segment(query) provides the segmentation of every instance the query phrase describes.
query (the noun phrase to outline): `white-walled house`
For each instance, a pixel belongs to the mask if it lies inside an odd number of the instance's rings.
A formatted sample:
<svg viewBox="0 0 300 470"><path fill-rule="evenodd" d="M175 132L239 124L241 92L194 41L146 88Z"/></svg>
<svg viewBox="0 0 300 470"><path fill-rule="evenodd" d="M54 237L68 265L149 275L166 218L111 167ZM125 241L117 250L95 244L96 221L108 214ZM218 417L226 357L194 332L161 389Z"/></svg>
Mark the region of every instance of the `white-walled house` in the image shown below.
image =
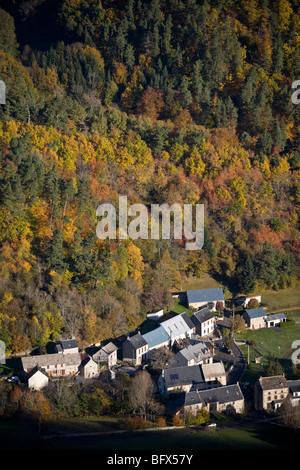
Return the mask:
<svg viewBox="0 0 300 470"><path fill-rule="evenodd" d="M68 354L78 353L79 351L77 341L75 338L70 338L72 339L68 339L62 340L56 345L55 352L59 353Z"/></svg>
<svg viewBox="0 0 300 470"><path fill-rule="evenodd" d="M196 312L191 316L191 320L195 326L196 332L199 336L206 336L213 333L213 332L215 328L215 317L214 315L209 308L206 307Z"/></svg>
<svg viewBox="0 0 300 470"><path fill-rule="evenodd" d="M135 336L129 337L124 341L123 346L123 361L131 362L136 365L140 365L147 357L148 351L148 344L141 334L137 333Z"/></svg>
<svg viewBox="0 0 300 470"><path fill-rule="evenodd" d="M146 357L148 357L152 351L164 347L168 347L170 343L170 336L162 326L159 326L159 327L148 332L143 335L142 335L144 339L147 343L148 345L148 349Z"/></svg>
<svg viewBox="0 0 300 470"><path fill-rule="evenodd" d="M187 313L183 312L184 313L176 315L164 321L159 325L166 331L170 338L170 344L173 345L177 341L181 339L187 338L191 338L195 331L195 327Z"/></svg>
<svg viewBox="0 0 300 470"><path fill-rule="evenodd" d="M202 370L200 365L195 365L191 366L176 367L162 370L162 372L158 380L158 388L159 392L163 395L167 395L171 393L181 392L189 392L193 386L199 389L205 389L205 381L203 375Z"/></svg>
<svg viewBox="0 0 300 470"><path fill-rule="evenodd" d="M37 366L35 366L29 373L27 376L27 380L28 388L30 388L34 390L40 390L48 386L49 381L49 377L48 376L42 369Z"/></svg>
<svg viewBox="0 0 300 470"><path fill-rule="evenodd" d="M290 399L292 406L299 406L300 402L300 379L295 379L297 380L287 380L287 381L289 388L290 395Z"/></svg>
<svg viewBox="0 0 300 470"><path fill-rule="evenodd" d="M112 342L110 342L104 346L94 353L92 357L94 361L107 363L109 368L109 369L114 366L117 362L117 353L118 347Z"/></svg>
<svg viewBox="0 0 300 470"><path fill-rule="evenodd" d="M199 309L202 307L207 306L210 310L215 311L217 310L217 304L219 303L224 309L225 303L223 290L220 288L212 288L210 289L189 290L188 289L186 293L188 305L190 308Z"/></svg>

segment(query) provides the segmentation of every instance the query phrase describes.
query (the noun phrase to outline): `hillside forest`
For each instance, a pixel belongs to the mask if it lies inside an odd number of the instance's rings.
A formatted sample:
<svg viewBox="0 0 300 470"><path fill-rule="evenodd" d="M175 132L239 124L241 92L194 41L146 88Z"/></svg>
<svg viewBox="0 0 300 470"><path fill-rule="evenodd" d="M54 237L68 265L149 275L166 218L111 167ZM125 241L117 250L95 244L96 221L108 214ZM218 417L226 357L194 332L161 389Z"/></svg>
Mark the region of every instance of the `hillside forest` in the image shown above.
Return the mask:
<svg viewBox="0 0 300 470"><path fill-rule="evenodd" d="M299 277L300 240L299 236L300 196L300 108L291 101L293 81L300 79L300 0L282 0L102 0L17 0L3 3L0 12L0 78L6 85L6 103L0 106L0 339L5 342L8 354L35 348L42 350L61 333L76 337L82 346L132 332L144 321L146 312L172 306L171 291L180 289L184 278L209 275L219 280L234 293L249 293L263 289L282 289L295 285ZM184 240L101 240L96 237L97 207L105 201L117 206L119 195L126 195L130 204L205 204L205 238L203 250L185 251Z"/></svg>

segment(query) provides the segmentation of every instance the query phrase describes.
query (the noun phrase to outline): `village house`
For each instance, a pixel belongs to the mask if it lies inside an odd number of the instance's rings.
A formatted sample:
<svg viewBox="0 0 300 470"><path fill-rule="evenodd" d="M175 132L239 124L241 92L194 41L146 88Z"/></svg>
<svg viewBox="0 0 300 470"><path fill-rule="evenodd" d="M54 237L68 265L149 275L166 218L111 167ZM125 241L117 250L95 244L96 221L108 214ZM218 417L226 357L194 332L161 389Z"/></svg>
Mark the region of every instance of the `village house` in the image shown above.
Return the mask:
<svg viewBox="0 0 300 470"><path fill-rule="evenodd" d="M220 384L222 385L226 385L227 381L226 374L223 363L221 362L213 362L215 363L203 364L202 367L202 371L204 378L204 379L208 386L215 386Z"/></svg>
<svg viewBox="0 0 300 470"><path fill-rule="evenodd" d="M266 322L265 322L267 315L266 311L261 307L259 308L253 309L249 309L244 312L243 317L248 328L253 329L258 329L263 328L266 326Z"/></svg>
<svg viewBox="0 0 300 470"><path fill-rule="evenodd" d="M99 368L98 364L94 361L92 357L86 354L84 356L79 367L80 374L84 379L97 378L99 375Z"/></svg>
<svg viewBox="0 0 300 470"><path fill-rule="evenodd" d="M61 340L55 347L55 352L60 353L69 354L78 353L79 351L77 341L77 340L73 338L71 339Z"/></svg>
<svg viewBox="0 0 300 470"><path fill-rule="evenodd" d="M158 380L158 390L163 395L167 395L171 393L186 392L193 390L203 390L214 387L226 385L226 374L222 363L211 363L213 364L208 364L189 366L172 367L162 370L161 374Z"/></svg>
<svg viewBox="0 0 300 470"><path fill-rule="evenodd" d="M206 307L196 312L191 316L191 320L194 325L196 330L196 334L202 337L207 335L212 334L215 328L215 317L214 315L208 307Z"/></svg>
<svg viewBox="0 0 300 470"><path fill-rule="evenodd" d="M188 366L212 363L213 361L213 357L214 351L211 343L201 341L190 345L176 353L169 363L169 367Z"/></svg>
<svg viewBox="0 0 300 470"><path fill-rule="evenodd" d="M234 384L205 390L192 391L185 394L184 401L182 405L176 414L189 414L196 415L200 409L204 408L209 412L224 412L228 414L239 413L244 413L244 397L238 383Z"/></svg>
<svg viewBox="0 0 300 470"><path fill-rule="evenodd" d="M298 406L300 403L300 381L299 379L297 380L287 380L287 381L289 388L290 395L290 399L292 406Z"/></svg>
<svg viewBox="0 0 300 470"><path fill-rule="evenodd" d="M81 363L81 360L79 352L75 353L58 353L42 355L30 356L21 357L21 361L24 372L29 373L33 368L37 366L46 373L49 377L72 376L79 374L79 367Z"/></svg>
<svg viewBox="0 0 300 470"><path fill-rule="evenodd" d="M274 314L268 314L265 320L266 322L266 327L268 328L280 325L280 323L288 321L287 320L286 315L283 313L278 313Z"/></svg>
<svg viewBox="0 0 300 470"><path fill-rule="evenodd" d="M49 381L49 377L48 376L45 372L44 370L37 366L36 366L28 373L27 378L27 382L28 388L35 390L40 390L48 386Z"/></svg>
<svg viewBox="0 0 300 470"><path fill-rule="evenodd" d="M192 338L192 336L195 332L195 327L190 318L185 311L183 314L176 315L171 318L160 323L160 325L166 332L170 338L170 345L172 345L176 342L181 339L188 338Z"/></svg>
<svg viewBox="0 0 300 470"><path fill-rule="evenodd" d="M237 306L241 306L244 308L246 308L251 300L255 300L259 303L257 304L261 304L261 295L257 295L255 296L242 296L238 298L237 298L235 302Z"/></svg>
<svg viewBox="0 0 300 470"><path fill-rule="evenodd" d="M123 360L132 363L136 365L140 365L147 358L148 348L148 344L141 334L137 333L135 336L129 337L124 341L123 346Z"/></svg>
<svg viewBox="0 0 300 470"><path fill-rule="evenodd" d="M205 383L201 367L199 364L194 366L176 367L162 370L162 372L158 380L158 388L159 392L163 395L167 395L171 393L189 392L193 386L198 389L205 388Z"/></svg>
<svg viewBox="0 0 300 470"><path fill-rule="evenodd" d="M288 395L289 393L289 385L284 375L277 375L279 376L264 377L260 377L254 386L254 406L256 410L261 411L265 410L269 411L278 409L282 404Z"/></svg>
<svg viewBox="0 0 300 470"><path fill-rule="evenodd" d="M102 347L92 355L93 360L99 362L107 363L109 369L116 365L117 361L117 352L118 348L113 342L109 342L109 343L105 345Z"/></svg>
<svg viewBox="0 0 300 470"><path fill-rule="evenodd" d="M249 309L244 312L243 317L248 328L253 329L268 328L280 325L281 322L286 322L287 319L284 313L271 314L267 314L265 310L262 307L254 309Z"/></svg>
<svg viewBox="0 0 300 470"><path fill-rule="evenodd" d="M155 312L151 312L147 313L147 319L157 321L162 317L164 313L163 309L160 310Z"/></svg>
<svg viewBox="0 0 300 470"><path fill-rule="evenodd" d="M148 358L154 350L158 349L165 346L168 347L170 343L170 336L162 326L159 326L159 327L143 335L142 334L143 339L147 342L148 346L148 350L146 356Z"/></svg>
<svg viewBox="0 0 300 470"><path fill-rule="evenodd" d="M188 306L195 309L199 309L202 307L207 306L210 310L215 311L218 309L223 309L225 304L224 296L222 288L210 288L212 289L189 290L188 289L186 293Z"/></svg>

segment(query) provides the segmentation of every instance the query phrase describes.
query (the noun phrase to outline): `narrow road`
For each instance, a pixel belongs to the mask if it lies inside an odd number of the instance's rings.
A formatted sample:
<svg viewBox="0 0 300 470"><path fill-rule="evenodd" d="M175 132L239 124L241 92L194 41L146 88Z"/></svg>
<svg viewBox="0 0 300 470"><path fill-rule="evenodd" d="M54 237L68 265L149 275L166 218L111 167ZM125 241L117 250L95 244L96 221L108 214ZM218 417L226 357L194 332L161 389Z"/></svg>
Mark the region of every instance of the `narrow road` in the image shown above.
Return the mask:
<svg viewBox="0 0 300 470"><path fill-rule="evenodd" d="M233 367L233 368L229 374L228 381L228 385L230 385L241 381L241 379L245 371L246 367L246 362L244 356L241 351L235 343L233 342L231 349L234 358Z"/></svg>

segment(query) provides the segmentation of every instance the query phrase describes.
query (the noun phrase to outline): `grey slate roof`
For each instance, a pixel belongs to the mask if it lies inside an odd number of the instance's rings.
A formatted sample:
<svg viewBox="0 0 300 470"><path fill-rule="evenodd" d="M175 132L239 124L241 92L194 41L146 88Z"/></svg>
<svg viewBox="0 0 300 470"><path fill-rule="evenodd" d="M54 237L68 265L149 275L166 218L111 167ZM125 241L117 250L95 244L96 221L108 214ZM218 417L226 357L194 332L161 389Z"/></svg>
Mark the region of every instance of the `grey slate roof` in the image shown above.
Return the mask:
<svg viewBox="0 0 300 470"><path fill-rule="evenodd" d="M198 364L194 366L187 366L170 368L163 371L164 375L165 383L167 388L175 387L179 387L187 385L199 385L204 384L204 379L201 368Z"/></svg>
<svg viewBox="0 0 300 470"><path fill-rule="evenodd" d="M287 380L288 385L290 390L292 393L299 392L300 392L300 379L295 379L297 380Z"/></svg>
<svg viewBox="0 0 300 470"><path fill-rule="evenodd" d="M216 376L217 377L224 375L226 375L223 363L219 362L215 362L213 363L203 364L202 367L202 371L205 378L205 380L214 380Z"/></svg>
<svg viewBox="0 0 300 470"><path fill-rule="evenodd" d="M24 370L30 370L36 366L43 368L48 366L60 364L71 365L80 365L81 361L80 354L78 353L70 353L66 354L62 353L54 353L56 354L51 354L31 356L22 357L21 359L22 365Z"/></svg>
<svg viewBox="0 0 300 470"><path fill-rule="evenodd" d="M104 353L105 354L109 355L110 354L119 348L112 342L109 342L109 343L102 347L100 351Z"/></svg>
<svg viewBox="0 0 300 470"><path fill-rule="evenodd" d="M142 347L147 345L148 344L144 338L143 337L143 336L138 333L139 334L137 334L133 336L128 338L128 340L132 345L135 348L133 349L138 349Z"/></svg>
<svg viewBox="0 0 300 470"><path fill-rule="evenodd" d="M48 378L48 376L44 370L38 366L36 366L28 373L27 377L28 379L32 377L34 375L39 371L40 372Z"/></svg>
<svg viewBox="0 0 300 470"><path fill-rule="evenodd" d="M267 314L265 310L261 307L260 308L252 309L247 309L246 312L251 319L263 317L264 315L264 318Z"/></svg>
<svg viewBox="0 0 300 470"><path fill-rule="evenodd" d="M192 344L183 349L176 354L169 363L169 367L175 367L186 362L193 360L197 363L204 359L211 357L213 356L208 346L209 343L199 342L192 345Z"/></svg>
<svg viewBox="0 0 300 470"><path fill-rule="evenodd" d="M194 327L194 325L189 316L186 312L183 312L181 315L184 320L190 329L193 329Z"/></svg>
<svg viewBox="0 0 300 470"><path fill-rule="evenodd" d="M157 328L143 335L142 335L144 339L148 344L149 345L149 349L153 348L170 340L170 336L162 326L161 326Z"/></svg>
<svg viewBox="0 0 300 470"><path fill-rule="evenodd" d="M63 350L68 349L77 348L78 346L76 339L70 339L66 340L62 340L61 343Z"/></svg>
<svg viewBox="0 0 300 470"><path fill-rule="evenodd" d="M186 291L188 303L205 302L223 301L224 303L224 297L223 290L220 288L214 288L210 289L190 290Z"/></svg>
<svg viewBox="0 0 300 470"><path fill-rule="evenodd" d="M169 335L171 339L174 338L178 337L182 334L189 332L190 330L194 328L194 326L189 320L189 318L185 311L184 313L176 315L169 319L162 322L161 325ZM189 323L186 322L188 321Z"/></svg>
<svg viewBox="0 0 300 470"><path fill-rule="evenodd" d="M244 398L240 388L239 384L231 384L233 385L222 386L214 388L207 390L194 391L186 393L184 402L185 406L196 404L202 404L204 407L210 403L215 403L217 402L221 404L230 403L235 402L233 401L243 400Z"/></svg>
<svg viewBox="0 0 300 470"><path fill-rule="evenodd" d="M202 323L214 317L213 313L208 309L210 308L204 308L194 313L191 318L192 321L195 325L195 321L196 319L196 323Z"/></svg>
<svg viewBox="0 0 300 470"><path fill-rule="evenodd" d="M258 380L263 390L272 390L286 388L288 387L288 383L286 379L283 375L278 375L280 376L261 377Z"/></svg>

